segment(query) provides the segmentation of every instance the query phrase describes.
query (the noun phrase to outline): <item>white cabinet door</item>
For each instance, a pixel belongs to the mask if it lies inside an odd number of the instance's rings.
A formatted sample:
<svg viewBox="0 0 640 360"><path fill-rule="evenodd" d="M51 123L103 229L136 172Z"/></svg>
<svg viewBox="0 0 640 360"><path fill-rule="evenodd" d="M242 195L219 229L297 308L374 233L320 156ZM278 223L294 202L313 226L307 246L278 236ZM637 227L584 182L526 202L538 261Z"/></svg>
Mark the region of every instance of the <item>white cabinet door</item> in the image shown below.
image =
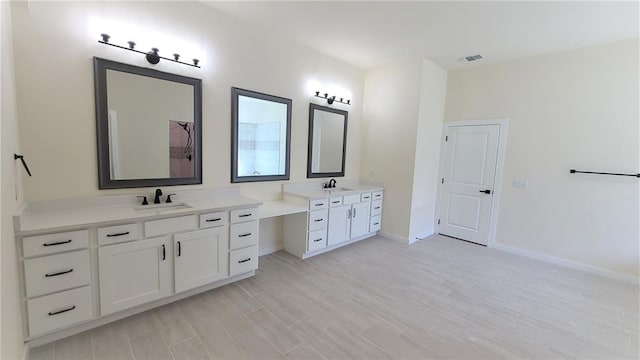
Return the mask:
<svg viewBox="0 0 640 360"><path fill-rule="evenodd" d="M351 225L351 205L343 206L330 208L329 212L328 235L328 246L349 240Z"/></svg>
<svg viewBox="0 0 640 360"><path fill-rule="evenodd" d="M369 233L370 207L370 202L363 202L363 203L352 204L351 229L351 237L352 239Z"/></svg>
<svg viewBox="0 0 640 360"><path fill-rule="evenodd" d="M175 291L179 292L207 284L224 278L228 276L228 269L229 229L227 226L223 226L204 230L200 230L174 236L175 268Z"/></svg>
<svg viewBox="0 0 640 360"><path fill-rule="evenodd" d="M106 315L171 295L171 261L172 257L170 237L166 236L157 238L101 247L98 249L99 259L100 295L101 315Z"/></svg>

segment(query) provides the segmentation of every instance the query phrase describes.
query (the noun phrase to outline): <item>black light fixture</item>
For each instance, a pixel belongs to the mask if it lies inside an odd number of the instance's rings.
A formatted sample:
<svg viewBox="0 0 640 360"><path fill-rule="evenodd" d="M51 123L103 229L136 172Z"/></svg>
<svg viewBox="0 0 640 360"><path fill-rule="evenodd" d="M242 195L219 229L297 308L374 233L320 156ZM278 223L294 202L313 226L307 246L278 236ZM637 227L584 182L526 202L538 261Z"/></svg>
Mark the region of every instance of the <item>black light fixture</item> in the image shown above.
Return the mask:
<svg viewBox="0 0 640 360"><path fill-rule="evenodd" d="M146 52L135 49L136 43L132 41L128 41L128 47L123 46L115 44L109 42L110 38L108 34L104 33L100 35L102 39L97 42L122 49L131 51L145 55L148 62L155 65L159 63L161 59L162 59L194 67L200 68L198 59L193 59L193 64L179 61L180 55L176 53L173 54L173 58L169 58L165 57L159 55L159 48L152 48L150 52Z"/></svg>
<svg viewBox="0 0 640 360"><path fill-rule="evenodd" d="M351 105L351 100L347 100L345 101L342 97L338 100L336 96L329 96L329 94L324 92L323 96L320 95L320 91L316 91L314 96L320 98L327 100L327 103L330 105L336 102L348 105Z"/></svg>

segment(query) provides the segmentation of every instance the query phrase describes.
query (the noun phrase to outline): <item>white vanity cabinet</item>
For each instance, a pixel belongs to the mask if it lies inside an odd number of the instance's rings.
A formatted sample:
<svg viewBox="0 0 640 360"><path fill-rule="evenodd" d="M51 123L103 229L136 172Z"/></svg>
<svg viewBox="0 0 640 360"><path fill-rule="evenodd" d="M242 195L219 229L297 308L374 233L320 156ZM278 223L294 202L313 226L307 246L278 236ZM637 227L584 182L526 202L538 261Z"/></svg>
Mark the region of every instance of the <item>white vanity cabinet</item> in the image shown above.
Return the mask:
<svg viewBox="0 0 640 360"><path fill-rule="evenodd" d="M92 305L93 301L92 293L89 245L89 230L82 230L52 233L34 236L26 236L22 238L22 249L24 282L22 286L28 315L27 323L32 334L44 333L56 329L91 319L93 315Z"/></svg>
<svg viewBox="0 0 640 360"><path fill-rule="evenodd" d="M380 229L381 209L381 201L373 200L376 194L381 199L383 190L368 191L348 190L344 191L334 190L311 190L285 193L285 201L299 205L308 204L308 212L284 216L284 238L283 242L284 250L304 259L312 256L373 236ZM380 209L375 209L377 216L375 221L378 225L372 226L371 210L379 206ZM313 198L304 197L306 194L325 193L327 197ZM372 206L372 202L376 202L376 206Z"/></svg>
<svg viewBox="0 0 640 360"><path fill-rule="evenodd" d="M100 247L98 250L99 258L100 296L100 315L106 315L168 296L172 293L172 242L169 236Z"/></svg>
<svg viewBox="0 0 640 360"><path fill-rule="evenodd" d="M175 278L175 291L176 293L211 283L227 277L229 273L228 258L227 252L229 248L229 237L228 230L226 226L219 227L174 235L174 243L173 250L174 254Z"/></svg>
<svg viewBox="0 0 640 360"><path fill-rule="evenodd" d="M64 201L60 203L30 204L14 220L19 251L21 296L24 304L24 336L26 341L44 343L77 333L102 324L254 275L258 265L258 201L242 197L238 188L186 191L177 195L190 195L191 203L181 211L145 209L131 202L132 195ZM85 208L87 203L104 205Z"/></svg>

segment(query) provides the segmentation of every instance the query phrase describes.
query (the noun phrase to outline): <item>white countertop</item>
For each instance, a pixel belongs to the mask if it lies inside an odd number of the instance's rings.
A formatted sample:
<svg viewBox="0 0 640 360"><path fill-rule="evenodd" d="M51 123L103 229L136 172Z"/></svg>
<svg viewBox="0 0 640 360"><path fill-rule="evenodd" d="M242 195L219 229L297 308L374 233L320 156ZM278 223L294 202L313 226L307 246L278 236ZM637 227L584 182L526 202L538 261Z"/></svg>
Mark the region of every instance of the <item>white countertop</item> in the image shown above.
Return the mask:
<svg viewBox="0 0 640 360"><path fill-rule="evenodd" d="M35 233L45 231L65 230L71 228L86 227L116 222L134 221L163 218L179 215L187 215L225 209L240 209L260 206L263 202L248 198L235 193L230 193L222 196L198 197L193 196L177 197L174 201L175 205L183 203L190 207L177 209L165 209L151 210L155 205L149 205L149 209L136 210L137 207L143 208L137 203L132 201L136 195L104 197L106 206L96 206L100 202L95 199L100 198L67 200L61 201L62 205L56 206L54 201L40 202L31 206L27 203L23 211L15 217L15 230L17 234ZM118 200L127 201L129 203L118 203ZM202 190L198 194L206 195Z"/></svg>
<svg viewBox="0 0 640 360"><path fill-rule="evenodd" d="M334 196L340 196L363 192L376 191L380 191L385 190L383 186L378 185L360 184L350 185L342 187L338 186L337 188L331 189L316 188L310 189L301 189L289 190L284 193L309 199L310 200L328 198Z"/></svg>

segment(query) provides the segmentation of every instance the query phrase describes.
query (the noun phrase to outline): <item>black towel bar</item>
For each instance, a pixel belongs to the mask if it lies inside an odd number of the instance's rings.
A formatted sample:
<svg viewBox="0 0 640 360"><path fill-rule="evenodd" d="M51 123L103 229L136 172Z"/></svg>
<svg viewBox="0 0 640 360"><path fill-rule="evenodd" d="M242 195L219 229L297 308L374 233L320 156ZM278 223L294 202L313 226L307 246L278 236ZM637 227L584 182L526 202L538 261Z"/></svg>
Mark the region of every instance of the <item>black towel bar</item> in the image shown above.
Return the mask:
<svg viewBox="0 0 640 360"><path fill-rule="evenodd" d="M640 178L640 173L636 174L613 173L603 172L580 171L574 169L570 169L569 173L578 173L593 174L606 175L623 176L627 176Z"/></svg>

